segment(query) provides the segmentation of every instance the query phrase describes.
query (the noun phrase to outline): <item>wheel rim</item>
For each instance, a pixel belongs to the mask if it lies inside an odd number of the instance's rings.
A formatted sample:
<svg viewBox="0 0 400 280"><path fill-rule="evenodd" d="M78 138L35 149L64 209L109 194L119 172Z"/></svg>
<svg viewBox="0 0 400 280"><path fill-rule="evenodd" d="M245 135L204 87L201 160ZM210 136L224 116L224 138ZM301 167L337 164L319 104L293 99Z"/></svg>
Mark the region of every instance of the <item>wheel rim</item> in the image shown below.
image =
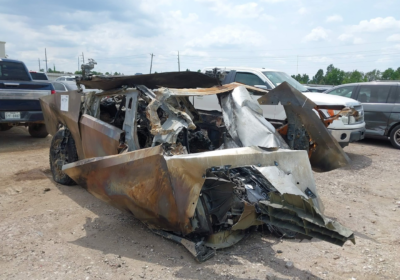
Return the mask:
<svg viewBox="0 0 400 280"><path fill-rule="evenodd" d="M398 129L394 134L394 140L396 144L400 146L400 129Z"/></svg>

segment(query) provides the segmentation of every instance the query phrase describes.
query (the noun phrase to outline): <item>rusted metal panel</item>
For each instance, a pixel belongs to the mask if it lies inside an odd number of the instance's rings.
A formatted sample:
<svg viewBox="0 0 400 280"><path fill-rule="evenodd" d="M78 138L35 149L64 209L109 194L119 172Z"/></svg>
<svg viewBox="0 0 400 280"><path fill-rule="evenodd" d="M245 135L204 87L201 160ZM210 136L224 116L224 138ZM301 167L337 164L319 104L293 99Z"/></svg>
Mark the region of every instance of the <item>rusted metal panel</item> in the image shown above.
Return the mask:
<svg viewBox="0 0 400 280"><path fill-rule="evenodd" d="M159 87L182 88L211 87L220 84L217 80L204 74L196 72L188 72L171 72L151 74L128 76L91 76L89 80L84 80L78 81L79 84L83 84L87 89L99 89L106 90L118 88L122 86L135 87L135 85L144 85L149 88L154 89Z"/></svg>
<svg viewBox="0 0 400 280"><path fill-rule="evenodd" d="M227 93L233 90L238 87L243 86L247 89L253 92L264 94L268 92L265 90L250 86L239 83L233 82L235 83L226 84L224 85L207 88L188 88L181 89L173 88L168 88L170 95L183 96L193 96L212 95L224 93ZM161 89L156 90L157 92L161 92L165 90L166 89L161 88Z"/></svg>
<svg viewBox="0 0 400 280"><path fill-rule="evenodd" d="M131 213L150 227L159 229L180 232L182 226L177 207L175 194L171 185L167 166L163 155L163 150L161 146L139 150L113 156L92 158L65 165L63 169L68 175L81 185L87 188L88 191L98 198L120 209Z"/></svg>
<svg viewBox="0 0 400 280"><path fill-rule="evenodd" d="M75 141L76 146L79 159L85 158L83 152L80 133L79 124L79 119L81 110L82 96L81 92L75 91L71 91L64 93L57 93L44 97L40 98L40 101L47 129L50 134L55 135L59 128L59 124L63 124L70 130L71 134ZM61 108L61 99L63 97L64 106L65 107Z"/></svg>
<svg viewBox="0 0 400 280"><path fill-rule="evenodd" d="M278 161L286 172L292 172L294 176L303 176L304 180L302 184L313 186L312 174L306 170L292 164L294 156L302 164L309 165L308 157L306 151L298 151L284 150L269 153L255 147L250 147L168 157L161 154L163 150L161 146L130 152L113 156L92 158L65 165L63 171L97 197L121 209L128 210L151 227L165 230L181 232L185 235L193 231L190 220L194 215L200 192L205 180L204 176L205 170L214 166L230 165L232 168L250 165L274 166Z"/></svg>
<svg viewBox="0 0 400 280"><path fill-rule="evenodd" d="M118 128L93 117L89 115L84 114L81 118L80 123L82 142L83 153L85 158L99 157L118 154L119 141L124 131Z"/></svg>
<svg viewBox="0 0 400 280"><path fill-rule="evenodd" d="M326 128L325 125L313 111L316 105L299 91L291 86L286 82L284 82L267 94L258 99L259 104L264 105L277 105L280 103L284 106L289 122L299 120L305 128L310 136L313 142L316 143L315 151L312 153L310 158L311 164L316 171L330 171L344 166L348 164L350 160L336 141ZM290 118L295 119L297 120L290 120Z"/></svg>

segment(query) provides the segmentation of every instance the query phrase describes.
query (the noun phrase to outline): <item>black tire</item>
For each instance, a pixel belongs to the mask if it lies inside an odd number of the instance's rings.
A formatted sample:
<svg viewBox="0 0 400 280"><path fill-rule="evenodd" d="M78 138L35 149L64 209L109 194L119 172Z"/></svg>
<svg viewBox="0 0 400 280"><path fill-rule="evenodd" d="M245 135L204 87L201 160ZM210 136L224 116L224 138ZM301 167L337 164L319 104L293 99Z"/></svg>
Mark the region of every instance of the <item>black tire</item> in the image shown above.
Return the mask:
<svg viewBox="0 0 400 280"><path fill-rule="evenodd" d="M400 149L400 125L396 125L391 131L390 135L390 139L391 143L395 148Z"/></svg>
<svg viewBox="0 0 400 280"><path fill-rule="evenodd" d="M51 142L49 157L50 166L54 182L64 185L75 185L76 183L66 174L62 170L62 166L68 163L74 162L78 160L77 152L74 140L68 130L62 130L58 131L54 136Z"/></svg>
<svg viewBox="0 0 400 280"><path fill-rule="evenodd" d="M46 128L45 124L32 124L30 125L28 130L30 135L35 138L43 138L47 137L48 133L46 129Z"/></svg>
<svg viewBox="0 0 400 280"><path fill-rule="evenodd" d="M10 130L13 126L9 126L8 124L0 124L0 131L6 131Z"/></svg>

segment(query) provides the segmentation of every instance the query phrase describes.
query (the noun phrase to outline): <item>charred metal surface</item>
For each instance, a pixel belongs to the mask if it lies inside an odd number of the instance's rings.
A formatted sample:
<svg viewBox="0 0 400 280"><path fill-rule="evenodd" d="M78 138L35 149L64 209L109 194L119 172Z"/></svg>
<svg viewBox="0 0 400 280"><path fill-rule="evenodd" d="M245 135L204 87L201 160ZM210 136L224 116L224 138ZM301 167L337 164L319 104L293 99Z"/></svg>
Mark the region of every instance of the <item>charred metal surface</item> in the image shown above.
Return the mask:
<svg viewBox="0 0 400 280"><path fill-rule="evenodd" d="M93 117L88 115L83 115L80 121L80 125L82 138L82 146L85 159L86 158L98 157L117 154L120 142L121 136L124 136L124 132L120 129ZM92 140L96 139L96 141Z"/></svg>
<svg viewBox="0 0 400 280"><path fill-rule="evenodd" d="M220 84L216 79L210 77L204 74L196 72L166 72L168 73L163 73L128 76L91 76L89 80L82 80L78 81L78 84L82 84L89 89L95 89L108 90L118 88L123 86L134 87L137 85L144 85L150 89L154 89L159 87L180 88L212 87Z"/></svg>
<svg viewBox="0 0 400 280"><path fill-rule="evenodd" d="M308 99L300 92L285 82L257 100L262 105L277 105L280 103L284 106L289 124L299 127L299 124L305 128L312 140L316 145L315 150L312 154L310 160L314 170L323 172L332 170L347 165L350 159L347 156L337 142L328 131L323 123L313 111L316 106L317 105ZM296 134L289 137L296 137Z"/></svg>
<svg viewBox="0 0 400 280"><path fill-rule="evenodd" d="M235 88L231 94L226 94L221 97L221 102L223 115L226 126L229 131L232 138L238 146L257 146L274 149L283 148L288 148L287 144L271 124L264 119L262 110L256 102L252 100L251 96L244 86L240 86Z"/></svg>
<svg viewBox="0 0 400 280"><path fill-rule="evenodd" d="M46 126L47 130L50 134L54 136L58 130L60 124L64 125L69 129L72 136L75 141L76 146L79 159L85 158L83 151L79 126L79 120L81 112L82 95L77 91L72 91L64 93L57 93L40 98L40 102L43 113ZM61 108L61 98L63 98L63 104L64 102L63 111Z"/></svg>
<svg viewBox="0 0 400 280"><path fill-rule="evenodd" d="M335 149L335 140L330 138L323 123L312 110L316 106L305 99L303 95L284 85L261 98L269 102L282 102L289 118L287 128L279 132L265 120L258 104L252 100L249 91L266 91L235 83L218 87L217 82L191 72L183 72L139 76L109 77L87 76L91 81L80 81L88 87L107 89L102 92L88 94L82 103L76 94L69 98L69 111L65 113L57 95L41 99L47 124L55 132L61 124L70 130L81 151L78 161L63 165L62 171L96 197L124 211L131 213L156 233L185 246L198 261L204 261L215 255L215 250L231 246L244 238L252 227L264 224L272 231L293 237L297 232L306 238L316 237L340 246L347 240L355 241L351 231L323 215L324 207L316 188L308 155L308 138L312 139L317 149L311 158L314 165L325 171L342 165L346 158ZM197 112L188 100L189 96L217 94L223 113ZM330 158L323 160L322 156L333 157L340 162L335 165ZM211 88L184 88L205 86Z"/></svg>

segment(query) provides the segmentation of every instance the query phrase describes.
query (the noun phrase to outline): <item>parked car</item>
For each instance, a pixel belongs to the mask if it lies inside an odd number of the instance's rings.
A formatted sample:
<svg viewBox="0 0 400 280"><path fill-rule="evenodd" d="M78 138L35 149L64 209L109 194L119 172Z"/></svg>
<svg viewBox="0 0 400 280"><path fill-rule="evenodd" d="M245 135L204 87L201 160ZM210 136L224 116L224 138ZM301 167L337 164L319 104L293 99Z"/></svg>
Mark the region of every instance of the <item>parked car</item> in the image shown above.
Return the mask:
<svg viewBox="0 0 400 280"><path fill-rule="evenodd" d="M75 82L76 78L75 76L63 76L59 77L55 80L58 81L66 81Z"/></svg>
<svg viewBox="0 0 400 280"><path fill-rule="evenodd" d="M79 89L78 88L75 81L72 82L68 81L54 81L52 83L57 93L58 92L66 92L71 91Z"/></svg>
<svg viewBox="0 0 400 280"><path fill-rule="evenodd" d="M341 97L339 98L327 98L326 94L311 92L288 74L276 70L260 68L226 67L213 68L209 67L201 71L209 75L214 75L216 70L224 79L223 83L237 82L268 90L273 89L285 81L295 88L300 91L308 98L320 107L320 111L324 118L332 118L341 112L345 107L353 109L342 116L338 116L338 118L328 125L328 129L341 146L344 147L353 142L363 139L365 130L365 123L363 119L364 113L361 103L353 99ZM283 105L262 105L263 113L265 118L276 126L283 124L287 118ZM218 110L219 105L215 96L198 96L191 99L196 109L205 110ZM252 97L255 101L261 97L254 95Z"/></svg>
<svg viewBox="0 0 400 280"><path fill-rule="evenodd" d="M326 91L332 88L333 88L333 86L327 85L313 85L305 84L304 86L311 92L317 92L321 93Z"/></svg>
<svg viewBox="0 0 400 280"><path fill-rule="evenodd" d="M326 92L327 94L353 98L361 102L364 108L366 127L366 137L385 138L385 139L389 138L393 147L400 149L400 81L373 81L375 82L370 82L347 84L338 86Z"/></svg>
<svg viewBox="0 0 400 280"><path fill-rule="evenodd" d="M78 90L78 85L77 87L76 81L72 82L68 81L53 81L52 83L56 91L57 92L61 92L59 93L66 92L74 91ZM82 92L84 93L93 92L93 91L98 92L98 90L96 89L86 89L84 85L81 85Z"/></svg>
<svg viewBox="0 0 400 280"><path fill-rule="evenodd" d="M47 73L41 72L29 71L31 72L29 72L33 80L49 80L46 74Z"/></svg>
<svg viewBox="0 0 400 280"><path fill-rule="evenodd" d="M28 126L30 135L33 137L42 138L48 135L44 122L43 115L38 98L56 93L51 83L43 81L34 81L25 65L22 61L7 59L0 59L0 131L8 130L17 125Z"/></svg>

